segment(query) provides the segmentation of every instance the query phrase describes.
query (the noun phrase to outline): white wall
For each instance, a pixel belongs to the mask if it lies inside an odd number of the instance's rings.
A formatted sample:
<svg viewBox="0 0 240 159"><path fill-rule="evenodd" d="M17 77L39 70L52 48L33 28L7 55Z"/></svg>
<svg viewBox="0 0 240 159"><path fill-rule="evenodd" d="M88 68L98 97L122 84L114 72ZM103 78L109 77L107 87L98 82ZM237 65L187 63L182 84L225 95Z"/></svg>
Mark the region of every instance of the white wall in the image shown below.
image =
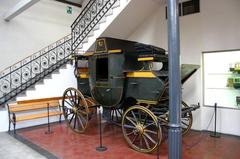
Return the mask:
<svg viewBox="0 0 240 159"><path fill-rule="evenodd" d="M17 0L0 0L0 49L1 47L0 56L0 71L7 67L24 58L38 51L42 48L47 46L70 33L70 27L73 22L80 12L82 8L73 7L73 14L66 14L66 4L61 3L51 0L42 0L37 3L27 10L18 16L13 19L9 22L5 22L3 18L4 14L19 1ZM36 84L34 88L29 89L25 94L18 96L17 100L22 100L39 98L50 97L62 96L64 90L69 87L76 87L77 85L76 80L73 73L73 66L67 65L66 67L61 69L57 72L53 73L50 78L48 78L43 81ZM8 126L8 118L6 110L1 110L0 113L1 118L0 123L0 131L6 131ZM33 122L21 122L17 124L17 128L29 126L39 124L46 123L47 119L42 119L38 120L34 120ZM52 117L50 121L54 121L58 119L57 117Z"/></svg>
<svg viewBox="0 0 240 159"><path fill-rule="evenodd" d="M196 14L180 17L181 51L181 63L192 63L202 65L202 51L210 51L234 49L240 49L239 40L240 42L240 21L238 20L240 15L240 0L201 0L200 2L201 12ZM129 39L152 44L163 48L167 49L167 22L165 18L165 7L158 8L151 16L149 16L146 20L129 38ZM236 135L240 135L240 110L224 109L222 108L217 111L219 111L219 115L217 127L219 132ZM202 84L203 84L201 72L203 70L200 70L183 85L183 99L189 103L196 103L198 102L203 103L202 92ZM213 110L212 108L204 107L202 106L200 110L194 112L194 120L193 129L203 130L207 129L207 126L212 116ZM212 130L213 126L211 123L209 130Z"/></svg>
<svg viewBox="0 0 240 159"><path fill-rule="evenodd" d="M1 56L0 63L0 71L7 67L24 58L34 53L63 37L70 34L70 26L76 17L80 12L81 8L73 7L73 14L66 14L66 4L61 3L51 0L42 0L37 3L9 22L5 22L3 18L4 14L16 4L19 0L0 0L0 49L1 47L0 56Z"/></svg>

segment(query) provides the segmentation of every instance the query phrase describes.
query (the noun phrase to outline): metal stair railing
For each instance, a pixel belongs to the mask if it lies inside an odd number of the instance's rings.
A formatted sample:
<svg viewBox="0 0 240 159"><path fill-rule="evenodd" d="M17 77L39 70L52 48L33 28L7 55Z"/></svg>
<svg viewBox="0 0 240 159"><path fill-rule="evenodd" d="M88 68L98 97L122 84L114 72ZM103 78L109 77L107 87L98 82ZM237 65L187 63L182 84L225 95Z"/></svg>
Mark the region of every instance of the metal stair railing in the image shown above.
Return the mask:
<svg viewBox="0 0 240 159"><path fill-rule="evenodd" d="M79 15L71 26L72 32L71 34L61 39L36 53L35 53L20 61L0 72L0 106L2 106L9 100L17 96L17 95L36 83L69 61L69 57L79 45L87 36L99 22L104 16L113 6L118 0L90 0L86 6Z"/></svg>
<svg viewBox="0 0 240 159"><path fill-rule="evenodd" d="M72 54L71 47L71 34L65 37L35 53L22 60L7 68L0 73L0 105L2 105L12 98L16 97L17 95L48 75L69 61L68 57Z"/></svg>
<svg viewBox="0 0 240 159"><path fill-rule="evenodd" d="M77 18L71 26L72 32L72 50L75 50L84 40L87 36L99 22L104 16L112 7L118 0L90 0L79 16Z"/></svg>

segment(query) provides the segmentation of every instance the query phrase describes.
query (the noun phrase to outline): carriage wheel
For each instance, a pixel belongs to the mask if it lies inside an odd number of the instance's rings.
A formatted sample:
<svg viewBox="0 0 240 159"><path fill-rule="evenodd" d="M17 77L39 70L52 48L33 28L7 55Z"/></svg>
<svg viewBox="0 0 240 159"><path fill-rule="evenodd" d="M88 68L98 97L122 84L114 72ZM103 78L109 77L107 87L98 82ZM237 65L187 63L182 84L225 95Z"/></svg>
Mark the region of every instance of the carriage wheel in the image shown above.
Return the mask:
<svg viewBox="0 0 240 159"><path fill-rule="evenodd" d="M188 112L188 113L183 114L181 120L182 134L183 135L187 134L189 131L192 125L193 118L192 117L192 112ZM183 100L182 103L182 107L184 108L189 107Z"/></svg>
<svg viewBox="0 0 240 159"><path fill-rule="evenodd" d="M122 128L123 134L128 144L134 149L140 152L149 153L155 150L160 142L161 142L162 135L160 125L158 128L158 122L157 118L151 111L146 108L142 106L136 105L138 106L133 106L131 107L124 113L122 121Z"/></svg>
<svg viewBox="0 0 240 159"><path fill-rule="evenodd" d="M88 117L89 111L87 103L84 97L81 93L81 92L74 88L69 88L67 89L66 89L63 95L62 105L64 117L65 117L65 120L70 128L74 131L78 133L83 133L85 130L87 126L88 122Z"/></svg>

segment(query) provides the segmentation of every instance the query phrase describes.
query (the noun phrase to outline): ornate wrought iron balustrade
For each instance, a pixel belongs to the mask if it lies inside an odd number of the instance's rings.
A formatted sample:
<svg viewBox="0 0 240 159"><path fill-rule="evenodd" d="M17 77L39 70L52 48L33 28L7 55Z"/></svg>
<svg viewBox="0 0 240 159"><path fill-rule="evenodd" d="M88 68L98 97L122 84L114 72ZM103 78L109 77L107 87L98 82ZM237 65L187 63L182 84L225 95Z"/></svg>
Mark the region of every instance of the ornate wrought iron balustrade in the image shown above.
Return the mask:
<svg viewBox="0 0 240 159"><path fill-rule="evenodd" d="M72 31L72 50L75 50L84 40L87 36L99 22L104 16L112 7L118 0L90 0L86 6L81 13L74 22L71 27Z"/></svg>
<svg viewBox="0 0 240 159"><path fill-rule="evenodd" d="M0 105L2 105L12 98L17 96L20 92L24 91L32 85L33 85L40 80L69 61L68 57L70 56L79 45L79 44L83 42L86 37L99 22L102 18L113 6L118 0L90 0L86 6L74 22L71 27L72 31L71 35L69 35L52 44L36 53L31 55L23 60L9 67L0 73Z"/></svg>
<svg viewBox="0 0 240 159"><path fill-rule="evenodd" d="M64 64L69 61L68 56L72 53L71 48L71 34L54 43L36 53L33 54L21 61L9 67L0 73L0 104L2 105L10 99L14 97L19 93L25 90L29 87L37 82L47 75L60 67Z"/></svg>

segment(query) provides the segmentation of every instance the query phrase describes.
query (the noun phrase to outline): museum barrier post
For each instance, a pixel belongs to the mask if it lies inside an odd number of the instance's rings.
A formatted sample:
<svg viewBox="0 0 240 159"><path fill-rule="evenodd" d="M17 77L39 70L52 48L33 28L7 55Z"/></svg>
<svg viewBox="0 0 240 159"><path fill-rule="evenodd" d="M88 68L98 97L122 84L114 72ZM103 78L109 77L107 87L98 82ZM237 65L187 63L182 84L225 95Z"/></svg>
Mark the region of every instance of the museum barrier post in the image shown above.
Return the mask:
<svg viewBox="0 0 240 159"><path fill-rule="evenodd" d="M100 110L101 106L97 107L99 108L99 133L100 145L97 147L96 148L97 151L102 152L107 150L107 147L103 146L102 143L102 124L101 120L102 116L101 109Z"/></svg>
<svg viewBox="0 0 240 159"><path fill-rule="evenodd" d="M158 138L158 142L157 153L157 159L160 159L160 140ZM158 123L158 130L159 130L161 126L160 127L160 122L156 122Z"/></svg>
<svg viewBox="0 0 240 159"><path fill-rule="evenodd" d="M49 109L49 102L47 105L47 113L48 117L47 115L48 121L48 130L44 133L46 134L50 134L54 132L52 130L51 132L50 126L50 122Z"/></svg>
<svg viewBox="0 0 240 159"><path fill-rule="evenodd" d="M215 103L214 106L214 114L215 118L214 125L214 132L211 132L210 135L212 137L219 138L220 137L220 133L218 133L216 132L217 118L217 103Z"/></svg>

